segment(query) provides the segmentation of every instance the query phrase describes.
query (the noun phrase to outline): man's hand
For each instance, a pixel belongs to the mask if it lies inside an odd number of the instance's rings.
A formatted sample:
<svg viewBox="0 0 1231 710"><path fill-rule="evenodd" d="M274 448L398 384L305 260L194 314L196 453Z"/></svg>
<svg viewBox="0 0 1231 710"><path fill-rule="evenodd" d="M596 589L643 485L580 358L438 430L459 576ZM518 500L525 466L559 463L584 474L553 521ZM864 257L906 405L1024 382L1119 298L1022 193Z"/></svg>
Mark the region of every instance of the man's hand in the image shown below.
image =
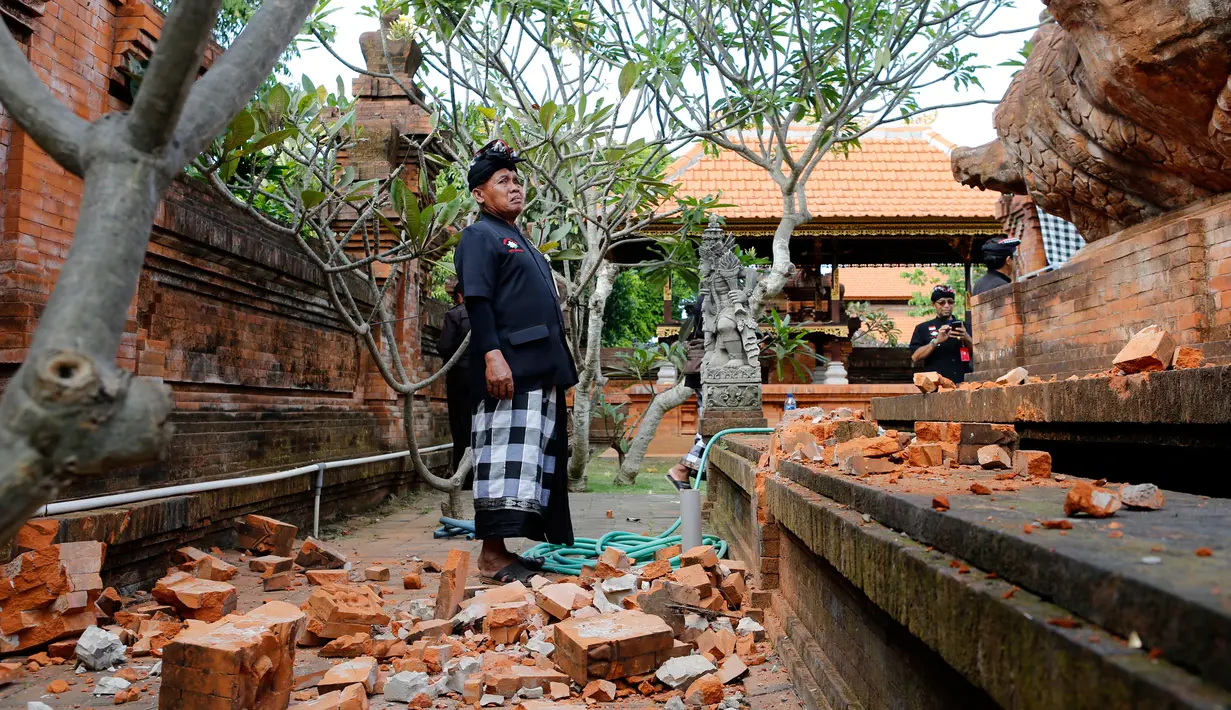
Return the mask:
<svg viewBox="0 0 1231 710"><path fill-rule="evenodd" d="M950 325L944 325L939 328L935 339L937 344L947 341L950 336L952 329Z"/></svg>
<svg viewBox="0 0 1231 710"><path fill-rule="evenodd" d="M964 323L959 321L952 326L952 334L958 338L963 344L968 344L971 340L968 334L966 333Z"/></svg>
<svg viewBox="0 0 1231 710"><path fill-rule="evenodd" d="M489 394L498 399L505 400L512 399L514 392L514 385L512 373L500 350L493 350L485 353L486 375L486 383Z"/></svg>

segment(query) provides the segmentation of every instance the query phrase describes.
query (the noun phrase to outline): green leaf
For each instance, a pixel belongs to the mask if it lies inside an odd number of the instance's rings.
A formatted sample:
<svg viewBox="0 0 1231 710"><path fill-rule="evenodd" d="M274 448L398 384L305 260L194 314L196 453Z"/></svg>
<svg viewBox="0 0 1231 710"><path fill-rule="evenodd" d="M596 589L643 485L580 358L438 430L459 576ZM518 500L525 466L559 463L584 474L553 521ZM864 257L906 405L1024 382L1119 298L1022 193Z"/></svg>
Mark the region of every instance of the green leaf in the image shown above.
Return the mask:
<svg viewBox="0 0 1231 710"><path fill-rule="evenodd" d="M496 110L493 108L480 106L475 109L482 115L489 120L496 120Z"/></svg>
<svg viewBox="0 0 1231 710"><path fill-rule="evenodd" d="M232 159L223 163L219 171L220 178L225 182L229 181L236 171L238 164L238 159Z"/></svg>
<svg viewBox="0 0 1231 710"><path fill-rule="evenodd" d="M559 107L552 101L548 101L541 106L539 112L540 121L543 128L549 130L551 125L551 122Z"/></svg>
<svg viewBox="0 0 1231 710"><path fill-rule="evenodd" d="M326 193L316 190L304 190L301 194L301 199L305 208L310 209L318 205L326 199Z"/></svg>
<svg viewBox="0 0 1231 710"><path fill-rule="evenodd" d="M279 143L298 134L298 128L293 128L284 129L267 134L242 150L236 154L236 157L242 157L252 154Z"/></svg>
<svg viewBox="0 0 1231 710"><path fill-rule="evenodd" d="M274 126L280 125L282 119L290 105L291 101L291 96L285 87L280 84L276 84L269 92L266 98L266 102L270 113L271 125Z"/></svg>
<svg viewBox="0 0 1231 710"><path fill-rule="evenodd" d="M256 130L256 122L252 114L245 110L237 114L234 119L230 122L224 143L224 150L229 152L249 140Z"/></svg>
<svg viewBox="0 0 1231 710"><path fill-rule="evenodd" d="M547 254L558 247L559 247L560 243L559 241L551 241L546 243L539 245L538 249L540 253Z"/></svg>
<svg viewBox="0 0 1231 710"><path fill-rule="evenodd" d="M621 70L618 80L618 86L621 97L625 99L635 85L640 76L641 70L640 64L635 61L628 61Z"/></svg>
<svg viewBox="0 0 1231 710"><path fill-rule="evenodd" d="M400 235L401 231L398 226L382 214L379 212L375 212L379 220L392 235Z"/></svg>

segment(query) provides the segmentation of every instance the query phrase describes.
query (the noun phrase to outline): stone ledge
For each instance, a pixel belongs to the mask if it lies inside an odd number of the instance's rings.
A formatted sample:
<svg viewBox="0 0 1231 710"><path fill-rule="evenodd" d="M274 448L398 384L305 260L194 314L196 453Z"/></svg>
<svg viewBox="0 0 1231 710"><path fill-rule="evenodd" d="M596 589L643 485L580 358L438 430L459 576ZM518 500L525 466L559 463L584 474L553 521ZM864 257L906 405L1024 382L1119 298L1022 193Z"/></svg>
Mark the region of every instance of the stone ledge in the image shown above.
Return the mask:
<svg viewBox="0 0 1231 710"><path fill-rule="evenodd" d="M874 522L865 523L860 513L777 475L766 481L766 496L780 523L831 564L882 609L1003 706L1023 709L1192 708L1219 708L1231 701L1231 695L1167 662L1149 660L1144 650L1130 650L1103 630L1088 625L1067 629L1047 624L1045 620L1067 616L1069 612L1022 590L1005 599L1012 585L977 570L964 575L949 565L957 560ZM1189 630L1200 628L1186 622L1176 625ZM1218 638L1218 632L1208 628L1209 637Z"/></svg>
<svg viewBox="0 0 1231 710"><path fill-rule="evenodd" d="M860 483L857 479L817 472L793 462L782 462L779 473L790 481L892 528L1040 595L1124 638L1136 631L1148 649L1160 649L1166 658L1231 688L1231 601L1231 555L1226 542L1231 538L1231 501L1167 492L1167 508L1161 513L1122 510L1115 518L1124 537L1116 540L1106 538L1107 520L1071 519L1075 527L1065 535L1039 528L1027 535L1022 527L1035 521L1062 517L1064 488L1027 488L1007 496L949 495L951 509L943 514L930 508L931 495L889 491ZM770 496L771 510L785 525L782 498ZM843 553L814 548L837 566L843 560ZM1197 558L1193 552L1202 545L1216 549L1214 558ZM1163 564L1148 566L1139 561L1148 554L1163 557ZM843 572L861 587L860 571ZM1160 544L1169 550L1152 552Z"/></svg>
<svg viewBox="0 0 1231 710"><path fill-rule="evenodd" d="M1231 424L1231 366L1218 366L1121 377L1052 382L1039 384L872 399L870 407L872 418L883 423L929 421L1003 422L1086 424Z"/></svg>

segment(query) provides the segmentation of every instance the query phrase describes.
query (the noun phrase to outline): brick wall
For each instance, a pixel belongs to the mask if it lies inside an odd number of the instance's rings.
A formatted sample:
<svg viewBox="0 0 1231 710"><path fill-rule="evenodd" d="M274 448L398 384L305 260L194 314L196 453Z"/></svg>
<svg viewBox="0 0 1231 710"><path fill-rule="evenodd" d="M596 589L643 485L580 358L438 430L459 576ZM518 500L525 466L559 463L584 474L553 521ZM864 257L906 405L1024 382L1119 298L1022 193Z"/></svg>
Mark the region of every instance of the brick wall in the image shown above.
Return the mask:
<svg viewBox="0 0 1231 710"><path fill-rule="evenodd" d="M1034 375L1066 377L1107 370L1116 354L1135 331L1154 323L1170 331L1179 344L1201 348L1209 361L1220 364L1231 363L1231 197L1221 197L1156 218L1084 247L1073 260L1055 271L976 297L973 301L975 328L976 379L994 378L1015 366L1026 366Z"/></svg>

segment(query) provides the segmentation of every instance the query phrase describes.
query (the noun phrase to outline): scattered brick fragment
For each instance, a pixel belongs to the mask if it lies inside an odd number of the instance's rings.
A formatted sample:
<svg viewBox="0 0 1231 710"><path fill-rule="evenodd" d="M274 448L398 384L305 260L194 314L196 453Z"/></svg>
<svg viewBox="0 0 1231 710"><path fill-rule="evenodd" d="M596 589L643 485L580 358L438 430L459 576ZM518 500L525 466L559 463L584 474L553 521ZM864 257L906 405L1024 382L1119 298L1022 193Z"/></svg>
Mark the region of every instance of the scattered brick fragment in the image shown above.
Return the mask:
<svg viewBox="0 0 1231 710"><path fill-rule="evenodd" d="M297 565L309 570L325 569L338 570L344 567L347 562L346 556L334 548L314 537L308 536L302 545L294 560Z"/></svg>
<svg viewBox="0 0 1231 710"><path fill-rule="evenodd" d="M562 620L569 617L573 610L587 607L592 603L593 597L591 593L578 585L572 583L564 582L544 586L534 592L537 605L554 618Z"/></svg>
<svg viewBox="0 0 1231 710"><path fill-rule="evenodd" d="M983 469L992 470L1000 470L1012 468L1013 462L1012 455L1009 450L1002 446L993 444L979 447L976 454L978 463Z"/></svg>
<svg viewBox="0 0 1231 710"><path fill-rule="evenodd" d="M255 557L250 559L248 564L250 570L267 576L293 570L294 560L290 557L274 555L264 555L266 556Z"/></svg>
<svg viewBox="0 0 1231 710"><path fill-rule="evenodd" d="M977 495L991 495L992 491L986 485L976 482L971 484L969 490Z"/></svg>
<svg viewBox="0 0 1231 710"><path fill-rule="evenodd" d="M417 590L422 588L422 584L421 575L418 573L410 573L403 576L402 582L404 590Z"/></svg>
<svg viewBox="0 0 1231 710"><path fill-rule="evenodd" d="M1147 484L1127 485L1122 485L1119 492L1121 501L1126 507L1148 510L1161 510L1165 504L1165 497L1163 493L1155 484Z"/></svg>
<svg viewBox="0 0 1231 710"><path fill-rule="evenodd" d="M59 531L59 521L52 518L37 518L28 521L19 529L13 540L15 549L20 553L43 549L54 543Z"/></svg>
<svg viewBox="0 0 1231 710"><path fill-rule="evenodd" d="M348 584L348 573L344 570L326 570L308 569L305 573L309 583L314 586L333 584Z"/></svg>
<svg viewBox="0 0 1231 710"><path fill-rule="evenodd" d="M308 703L294 706L296 710L367 710L369 706L367 692L362 684L356 683L339 690L335 690L321 695Z"/></svg>
<svg viewBox="0 0 1231 710"><path fill-rule="evenodd" d="M716 567L719 563L717 555L712 545L702 545L690 549L682 553L680 557L681 561L681 566L699 565L706 569Z"/></svg>
<svg viewBox="0 0 1231 710"><path fill-rule="evenodd" d="M701 676L690 685L685 693L685 702L688 706L699 707L714 705L723 701L723 684L716 672Z"/></svg>
<svg viewBox="0 0 1231 710"><path fill-rule="evenodd" d="M1163 371L1172 363L1175 347L1174 341L1167 331L1156 325L1151 325L1137 332L1113 360L1113 367L1118 373L1127 374L1146 372Z"/></svg>
<svg viewBox="0 0 1231 710"><path fill-rule="evenodd" d="M375 565L369 567L364 570L364 576L366 580L373 581L388 581L391 575L390 568L385 565Z"/></svg>
<svg viewBox="0 0 1231 710"><path fill-rule="evenodd" d="M1172 369L1190 369L1202 367L1204 363L1204 353L1199 349L1187 346L1181 346L1176 348L1172 362Z"/></svg>
<svg viewBox="0 0 1231 710"><path fill-rule="evenodd" d="M261 515L250 514L235 523L237 534L236 544L239 548L256 552L284 557L290 556L298 530L296 526Z"/></svg>
<svg viewBox="0 0 1231 710"><path fill-rule="evenodd" d="M653 671L669 658L674 646L674 636L670 626L659 617L632 610L581 619L570 619L554 625L555 659L557 665L576 682L582 685L595 678L612 680Z"/></svg>
<svg viewBox="0 0 1231 710"><path fill-rule="evenodd" d="M241 616L231 616L213 623L191 625L164 648L159 696L159 708L163 710L200 707L242 709L287 708L294 683L294 641L304 623L304 614L292 604L277 601L268 603Z"/></svg>
<svg viewBox="0 0 1231 710"><path fill-rule="evenodd" d="M1050 452L1030 450L1016 450L1013 455L1013 471L1017 476L1040 479L1050 478L1052 470L1052 458Z"/></svg>
<svg viewBox="0 0 1231 710"><path fill-rule="evenodd" d="M272 591L288 590L294 587L296 575L291 571L285 571L271 574L267 576L263 575L262 580L263 590L267 592Z"/></svg>
<svg viewBox="0 0 1231 710"><path fill-rule="evenodd" d="M436 619L450 619L457 613L464 591L466 578L468 573L470 555L468 551L453 548L449 553L444 567L441 571L439 590L436 597L435 614Z"/></svg>
<svg viewBox="0 0 1231 710"><path fill-rule="evenodd" d="M1077 628L1081 626L1081 623L1075 620L1070 616L1063 617L1046 619L1046 624L1068 629Z"/></svg>
<svg viewBox="0 0 1231 710"><path fill-rule="evenodd" d="M342 636L332 640L319 650L318 655L323 658L355 658L366 655L372 655L373 642L368 633L359 633L352 635Z"/></svg>
<svg viewBox="0 0 1231 710"><path fill-rule="evenodd" d="M931 504L934 509L941 512L949 510L950 506L948 499L944 496L935 496L932 500Z"/></svg>
<svg viewBox="0 0 1231 710"><path fill-rule="evenodd" d="M1040 524L1047 529L1070 530L1074 527L1071 521L1061 519L1056 520L1050 520L1040 521Z"/></svg>
<svg viewBox="0 0 1231 710"><path fill-rule="evenodd" d="M1121 507L1120 493L1105 487L1095 487L1091 483L1082 481L1077 483L1068 491L1064 505L1064 511L1067 516L1073 516L1079 513L1084 513L1097 518L1110 517Z"/></svg>
<svg viewBox="0 0 1231 710"><path fill-rule="evenodd" d="M616 698L617 689L615 684L607 680L598 679L588 682L582 692L582 699L592 699L599 702L613 702Z"/></svg>
<svg viewBox="0 0 1231 710"><path fill-rule="evenodd" d="M360 657L355 659L343 662L331 667L317 685L318 690L323 694L336 690L343 690L352 685L359 684L369 693L375 692L378 670L377 660L372 657Z"/></svg>
<svg viewBox="0 0 1231 710"><path fill-rule="evenodd" d="M371 625L384 625L390 622L389 616L384 612L382 600L367 586L324 585L314 588L303 606L308 618L306 631L320 639L334 639L342 636L368 632Z"/></svg>
<svg viewBox="0 0 1231 710"><path fill-rule="evenodd" d="M1208 547L1199 547L1195 552L1196 556L1201 557L1211 557L1213 554L1213 550Z"/></svg>
<svg viewBox="0 0 1231 710"><path fill-rule="evenodd" d="M952 381L936 372L920 372L913 375L913 383L924 394L955 389L956 385Z"/></svg>
<svg viewBox="0 0 1231 710"><path fill-rule="evenodd" d="M19 555L0 570L0 653L8 653L38 646L61 638L79 635L96 622L97 612L94 605L103 588L100 576L106 545L100 542L72 542L46 545Z"/></svg>
<svg viewBox="0 0 1231 710"><path fill-rule="evenodd" d="M175 608L181 617L214 623L236 609L237 595L235 588L231 584L196 578L184 572L175 572L157 581L153 591L154 598Z"/></svg>

